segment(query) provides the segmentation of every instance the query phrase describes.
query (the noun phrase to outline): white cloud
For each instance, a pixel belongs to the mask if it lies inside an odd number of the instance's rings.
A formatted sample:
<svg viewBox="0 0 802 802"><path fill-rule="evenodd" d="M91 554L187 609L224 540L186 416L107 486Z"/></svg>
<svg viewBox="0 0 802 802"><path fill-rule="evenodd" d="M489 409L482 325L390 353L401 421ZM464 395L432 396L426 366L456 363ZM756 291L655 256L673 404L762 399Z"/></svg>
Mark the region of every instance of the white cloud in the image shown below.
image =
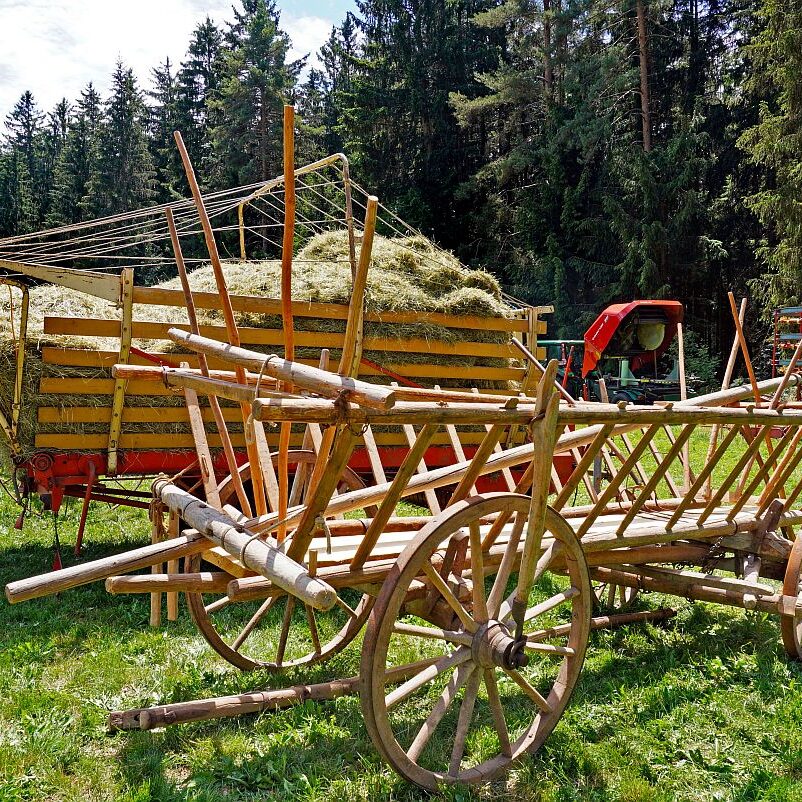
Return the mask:
<svg viewBox="0 0 802 802"><path fill-rule="evenodd" d="M151 69L168 58L177 65L184 56L191 30L209 14L219 25L232 18L231 0L138 0L134 3L117 0L0 0L0 120L4 118L24 91L30 88L42 109L51 109L63 96L72 102L91 79L103 94L118 58L132 68L143 86L149 87ZM335 22L318 16L282 14L281 23L293 39L292 58L310 54L310 63Z"/></svg>

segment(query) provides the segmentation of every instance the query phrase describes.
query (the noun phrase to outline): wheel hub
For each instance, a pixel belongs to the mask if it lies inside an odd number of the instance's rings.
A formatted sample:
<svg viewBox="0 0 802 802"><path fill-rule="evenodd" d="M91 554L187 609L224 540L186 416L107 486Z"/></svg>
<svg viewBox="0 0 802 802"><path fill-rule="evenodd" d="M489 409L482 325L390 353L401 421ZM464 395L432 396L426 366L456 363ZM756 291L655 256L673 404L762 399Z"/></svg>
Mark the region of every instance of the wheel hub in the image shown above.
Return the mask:
<svg viewBox="0 0 802 802"><path fill-rule="evenodd" d="M511 636L509 628L502 622L497 620L491 620L479 627L474 635L471 648L473 659L476 663L484 668L499 667L510 670L515 670L524 667L528 664L528 658L524 650L526 642L525 638L517 640Z"/></svg>

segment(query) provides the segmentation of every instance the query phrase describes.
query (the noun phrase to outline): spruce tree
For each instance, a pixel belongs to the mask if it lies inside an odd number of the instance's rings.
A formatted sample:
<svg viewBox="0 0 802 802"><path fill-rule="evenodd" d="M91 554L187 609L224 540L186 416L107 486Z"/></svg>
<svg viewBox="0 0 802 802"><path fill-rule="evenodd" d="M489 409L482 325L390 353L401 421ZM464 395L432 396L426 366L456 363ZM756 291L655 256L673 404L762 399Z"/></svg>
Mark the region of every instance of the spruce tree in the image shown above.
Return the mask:
<svg viewBox="0 0 802 802"><path fill-rule="evenodd" d="M175 92L175 124L181 134L202 186L208 181L211 171L211 139L215 121L215 113L211 105L216 95L221 77L223 35L208 16L193 32L185 59L182 63L177 75L177 84ZM175 185L181 188L182 194L187 194L188 187L178 153L173 149L173 170L176 176Z"/></svg>
<svg viewBox="0 0 802 802"><path fill-rule="evenodd" d="M287 62L290 39L279 27L277 10L272 0L245 0L242 11L235 11L236 18L226 35L229 46L222 58L222 78L217 96L209 105L218 115L212 138L217 183L226 186L267 180L281 172L283 104L292 99L297 77L303 65L303 61Z"/></svg>
<svg viewBox="0 0 802 802"><path fill-rule="evenodd" d="M802 303L802 105L802 8L797 4L780 3L776 0L762 0L759 13L766 26L750 49L754 67L748 86L750 93L760 98L759 121L742 136L740 143L753 163L761 170L761 189L748 197L748 203L767 230L758 248L758 255L764 267L764 275L752 282L752 288L767 305L780 306Z"/></svg>
<svg viewBox="0 0 802 802"><path fill-rule="evenodd" d="M99 131L102 113L101 97L90 82L76 103L68 127L67 136L54 172L50 213L47 221L49 225L76 223L86 219L91 203L88 194L90 183L95 179L98 166Z"/></svg>
<svg viewBox="0 0 802 802"><path fill-rule="evenodd" d="M152 201L155 194L153 163L149 152L147 136L147 110L132 70L119 62L112 77L111 95L106 101L99 133L97 170L90 180L88 190L92 212L98 217L138 208Z"/></svg>

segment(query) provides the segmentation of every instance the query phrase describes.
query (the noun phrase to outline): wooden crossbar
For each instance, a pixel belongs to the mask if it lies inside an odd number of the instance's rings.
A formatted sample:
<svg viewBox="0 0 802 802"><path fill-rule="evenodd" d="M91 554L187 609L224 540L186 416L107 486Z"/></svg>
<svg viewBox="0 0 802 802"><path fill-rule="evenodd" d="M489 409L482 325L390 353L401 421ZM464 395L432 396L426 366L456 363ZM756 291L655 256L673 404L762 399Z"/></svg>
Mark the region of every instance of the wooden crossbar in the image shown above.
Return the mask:
<svg viewBox="0 0 802 802"><path fill-rule="evenodd" d="M785 486L802 459L802 448L799 447L802 440L802 428L798 428L795 433L794 439L772 478L766 485L758 501L758 514L763 515L773 500Z"/></svg>
<svg viewBox="0 0 802 802"><path fill-rule="evenodd" d="M728 519L732 520L749 500L759 485L767 479L769 471L773 469L783 452L799 431L789 426L786 432L751 480L741 490L739 487L739 496L728 515Z"/></svg>
<svg viewBox="0 0 802 802"><path fill-rule="evenodd" d="M770 427L763 426L749 444L747 449L722 482L720 486L711 497L697 519L700 527L718 505L719 506L727 491L731 489L732 485L747 465L751 464L753 456L758 450L770 431Z"/></svg>
<svg viewBox="0 0 802 802"><path fill-rule="evenodd" d="M602 447L606 443L611 432L614 427L612 423L603 426L583 454L576 467L553 503L553 507L558 511L562 509L576 489ZM598 501L598 497L593 500Z"/></svg>
<svg viewBox="0 0 802 802"><path fill-rule="evenodd" d="M393 514L409 479L417 469L421 458L425 452L438 428L436 424L429 424L424 426L411 447L389 488L366 532L351 562L351 568L356 570L362 567L373 549L387 522Z"/></svg>
<svg viewBox="0 0 802 802"><path fill-rule="evenodd" d="M642 453L647 448L649 440L654 437L662 424L653 424L644 433L620 469L612 478L609 484L600 495L598 501L591 512L577 529L577 536L581 538L589 529L593 523L604 510L608 503L615 495L622 482L631 471Z"/></svg>
<svg viewBox="0 0 802 802"><path fill-rule="evenodd" d="M671 465L679 455L684 445L688 440L696 426L690 425L683 428L665 457L657 465L652 475L638 495L633 501L632 506L621 522L617 530L617 534L623 534L643 506L651 497L664 475L666 475Z"/></svg>
<svg viewBox="0 0 802 802"><path fill-rule="evenodd" d="M708 477L712 476L713 471L721 458L738 435L742 426L734 425L715 450L695 479L671 518L666 525L666 529L670 531L680 519L684 513L695 501L697 494L706 483Z"/></svg>

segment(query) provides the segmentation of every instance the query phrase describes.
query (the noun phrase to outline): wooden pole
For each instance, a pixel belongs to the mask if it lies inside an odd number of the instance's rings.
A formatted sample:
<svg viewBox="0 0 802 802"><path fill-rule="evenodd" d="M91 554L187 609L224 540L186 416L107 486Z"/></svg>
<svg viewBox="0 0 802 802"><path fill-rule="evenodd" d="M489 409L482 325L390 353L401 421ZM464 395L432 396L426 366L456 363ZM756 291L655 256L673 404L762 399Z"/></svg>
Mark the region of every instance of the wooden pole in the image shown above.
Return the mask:
<svg viewBox="0 0 802 802"><path fill-rule="evenodd" d="M242 375L237 370L237 379L242 385L247 382L245 371L246 367L330 398L336 398L344 393L348 400L363 406L389 410L394 404L397 396L394 389L377 385L332 373L313 367L275 357L267 358L263 354L233 345L227 345L211 339L187 333L180 329L172 328L167 331L169 338L193 351L206 354L234 364L242 369Z"/></svg>
<svg viewBox="0 0 802 802"><path fill-rule="evenodd" d="M340 696L358 693L361 679L356 676L344 679L310 685L301 685L278 690L256 692L232 696L180 702L167 705L110 713L108 721L109 730L147 730L172 724L226 717L276 710L302 703L309 699L317 701L334 699ZM390 669L386 676L387 682L400 682L434 664L440 658L430 658Z"/></svg>
<svg viewBox="0 0 802 802"><path fill-rule="evenodd" d="M284 191L285 195L281 272L281 295L284 356L288 361L294 361L294 324L292 310L292 268L296 203L294 159L294 106L284 105L283 128ZM280 521L284 519L287 513L289 488L288 469L288 456L291 432L291 424L285 421L280 428L278 459L278 509ZM277 531L278 542L283 542L286 536L286 527L282 524ZM293 389L291 384L285 383L283 390L291 393Z"/></svg>
<svg viewBox="0 0 802 802"><path fill-rule="evenodd" d="M236 457L226 423L217 396L209 395L209 403L212 410L217 430L220 437L228 468L232 478L232 482L243 513L250 517L252 514L249 500L242 484L238 469ZM173 249L179 276L183 290L190 327L193 334L199 334L199 325L192 291L189 283L187 271L171 207L167 207L165 211ZM206 354L198 354L198 363L201 374L208 378L210 374Z"/></svg>
<svg viewBox="0 0 802 802"><path fill-rule="evenodd" d="M333 606L337 598L334 590L321 580L311 577L303 566L276 548L275 541L260 538L225 514L216 510L165 479L157 479L153 486L154 495L201 533L217 544L248 568L269 579L293 596L316 609L327 610Z"/></svg>
<svg viewBox="0 0 802 802"><path fill-rule="evenodd" d="M65 590L112 576L160 564L167 561L203 552L213 547L213 543L199 532L185 531L184 535L100 559L9 583L5 589L7 599L12 604L61 592Z"/></svg>
<svg viewBox="0 0 802 802"><path fill-rule="evenodd" d="M514 336L511 341L537 369L541 377L545 374L546 369L539 361L533 353L516 338ZM571 404L575 404L576 400L568 392L555 378L554 385L562 397Z"/></svg>
<svg viewBox="0 0 802 802"><path fill-rule="evenodd" d="M740 320L733 293L730 291L728 295L730 306L736 329L736 334L738 338L742 352L746 365L756 404L760 404L761 398L757 381L755 376L744 333L742 324Z"/></svg>
<svg viewBox="0 0 802 802"><path fill-rule="evenodd" d="M285 202L281 270L281 290L282 318L285 358L291 362L294 358L294 324L292 310L292 269L294 238L296 201L294 155L294 106L285 104L283 120L283 145Z"/></svg>
<svg viewBox="0 0 802 802"><path fill-rule="evenodd" d="M204 234L205 240L221 301L223 315L229 340L233 346L240 346L240 338L228 290L213 231L197 181L192 164L179 131L175 131L174 136L182 161ZM261 515L267 512L264 483L255 438L246 437L246 446L251 467L252 487L255 499L257 514ZM251 412L249 402L241 402L241 408L245 429L254 425L250 417ZM245 369L237 366L238 382L245 383Z"/></svg>

